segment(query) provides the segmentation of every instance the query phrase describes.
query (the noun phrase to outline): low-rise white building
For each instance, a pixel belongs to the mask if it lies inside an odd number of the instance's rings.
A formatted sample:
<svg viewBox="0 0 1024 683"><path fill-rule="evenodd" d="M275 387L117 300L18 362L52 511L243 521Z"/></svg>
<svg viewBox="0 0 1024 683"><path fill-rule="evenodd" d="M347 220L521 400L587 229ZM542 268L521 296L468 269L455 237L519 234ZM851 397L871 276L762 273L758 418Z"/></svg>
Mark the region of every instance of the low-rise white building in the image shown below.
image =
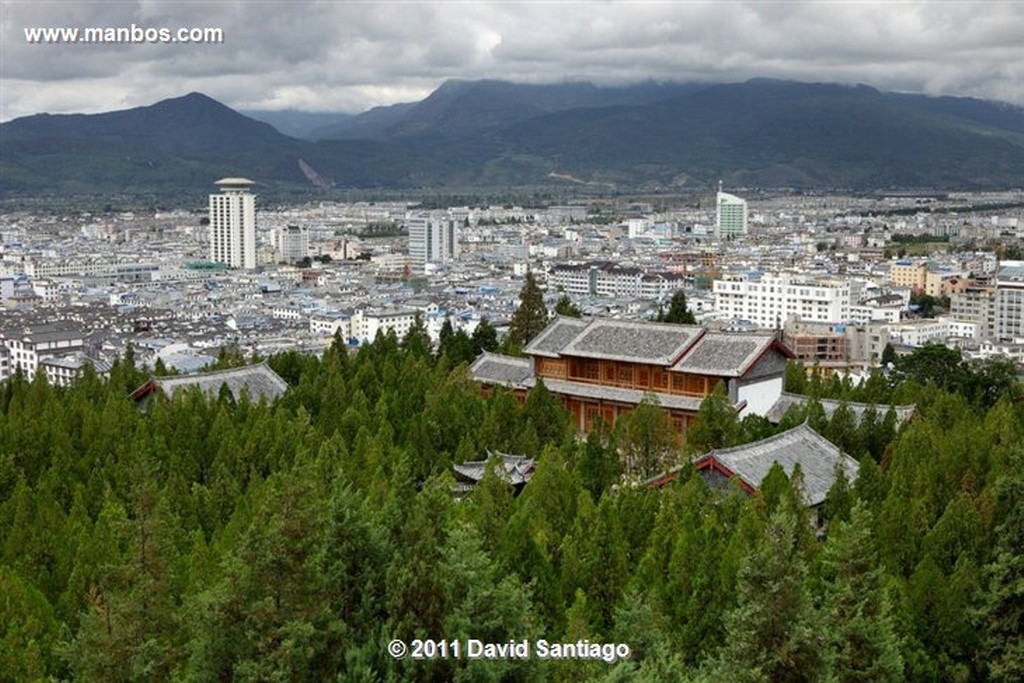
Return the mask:
<svg viewBox="0 0 1024 683"><path fill-rule="evenodd" d="M351 316L351 336L355 338L361 343L368 343L374 340L378 332L385 333L392 329L399 339L403 338L415 322L417 311L403 308L394 310L378 310L370 309L358 310Z"/></svg>
<svg viewBox="0 0 1024 683"><path fill-rule="evenodd" d="M352 336L349 315L342 313L316 313L311 315L309 319L310 333L327 337L332 337L339 332L345 338Z"/></svg>
<svg viewBox="0 0 1024 683"><path fill-rule="evenodd" d="M0 331L0 340L9 352L9 374L20 368L23 373L30 377L35 374L42 361L51 358L71 355L81 351L84 343L84 337L80 331L49 325L39 325L25 329Z"/></svg>
<svg viewBox="0 0 1024 683"><path fill-rule="evenodd" d="M274 230L275 245L278 252L279 260L291 263L301 260L309 256L309 233L307 227L295 225L289 225Z"/></svg>
<svg viewBox="0 0 1024 683"><path fill-rule="evenodd" d="M646 271L640 267L621 266L608 262L577 264L561 264L554 267L548 274L548 287L552 290L563 291L574 296L594 296L612 298L637 298L650 300L668 296L688 285L689 278L679 273L664 271Z"/></svg>
<svg viewBox="0 0 1024 683"><path fill-rule="evenodd" d="M76 354L72 356L47 358L40 362L40 366L43 370L49 383L56 386L70 386L84 371L87 365L92 363L97 373L102 376L109 376L110 365L103 363L98 364L80 355Z"/></svg>
<svg viewBox="0 0 1024 683"><path fill-rule="evenodd" d="M785 321L791 318L807 321L842 322L850 319L850 286L848 282L824 282L785 274L780 276L766 275L747 276L732 280L714 280L713 285L717 318L729 320L746 320L765 328L780 328Z"/></svg>

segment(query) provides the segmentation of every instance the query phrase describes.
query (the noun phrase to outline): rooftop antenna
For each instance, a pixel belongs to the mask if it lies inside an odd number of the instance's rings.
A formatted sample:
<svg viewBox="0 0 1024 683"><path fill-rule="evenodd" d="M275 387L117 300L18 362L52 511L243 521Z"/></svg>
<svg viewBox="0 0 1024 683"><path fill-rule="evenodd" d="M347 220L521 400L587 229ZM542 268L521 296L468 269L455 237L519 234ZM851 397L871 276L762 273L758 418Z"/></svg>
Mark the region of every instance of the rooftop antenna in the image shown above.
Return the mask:
<svg viewBox="0 0 1024 683"><path fill-rule="evenodd" d="M718 183L718 192L721 193L723 192L723 183L721 179L720 179Z"/></svg>

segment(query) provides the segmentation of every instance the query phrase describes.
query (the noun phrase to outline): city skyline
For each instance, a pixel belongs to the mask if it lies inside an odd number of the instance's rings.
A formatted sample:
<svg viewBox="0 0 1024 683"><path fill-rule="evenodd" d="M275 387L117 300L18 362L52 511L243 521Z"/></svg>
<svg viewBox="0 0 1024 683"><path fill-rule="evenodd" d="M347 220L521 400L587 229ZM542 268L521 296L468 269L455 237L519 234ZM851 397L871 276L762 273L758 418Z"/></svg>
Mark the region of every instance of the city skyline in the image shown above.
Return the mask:
<svg viewBox="0 0 1024 683"><path fill-rule="evenodd" d="M1018 3L751 3L430 3L426 2L262 4L246 8L236 3L199 4L182 2L67 3L3 0L0 120L36 113L88 113L133 107L198 89L241 110L288 110L356 113L374 106L420 100L446 80L491 78L536 83L583 81L614 85L644 81L733 82L755 77L865 84L885 90L979 97L1024 105L1020 76L1024 55L1019 38L1024 32L1024 7ZM64 27L160 29L209 28L222 30L222 41L200 44L40 44L27 41L25 29Z"/></svg>

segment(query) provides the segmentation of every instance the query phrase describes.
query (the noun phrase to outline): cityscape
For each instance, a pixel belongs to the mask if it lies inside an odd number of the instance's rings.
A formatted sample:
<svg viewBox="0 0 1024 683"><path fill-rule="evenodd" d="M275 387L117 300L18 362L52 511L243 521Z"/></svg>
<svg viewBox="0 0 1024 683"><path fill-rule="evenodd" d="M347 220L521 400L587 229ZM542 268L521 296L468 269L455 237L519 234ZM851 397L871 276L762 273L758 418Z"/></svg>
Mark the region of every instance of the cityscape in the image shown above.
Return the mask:
<svg viewBox="0 0 1024 683"><path fill-rule="evenodd" d="M354 350L390 330L401 340L418 317L435 345L445 324L471 335L482 319L504 334L515 310L527 269L540 281L549 311L563 295L586 316L649 322L681 290L699 323L718 331L775 333L806 366L862 381L889 345L900 354L932 342L960 349L966 359L1000 355L1024 363L1024 284L1020 254L1024 233L1023 192L859 197L758 192L750 201L722 191L674 206L662 198L657 211L650 202L597 199L543 207L459 206L428 210L414 202L311 202L283 208L257 208L257 182L246 178L217 179L207 211L182 209L149 214L133 211L39 216L26 211L4 214L0 247L0 291L5 311L0 380L19 370L31 377L41 367L51 381L66 384L88 362L105 369L131 344L139 361L189 374L212 363L225 345L261 358L290 348L321 354L339 335Z"/></svg>
<svg viewBox="0 0 1024 683"><path fill-rule="evenodd" d="M139 681L686 683L1024 681L1024 88L1024 6L1017 3L623 2L338 3L0 2L0 681L133 683Z"/></svg>

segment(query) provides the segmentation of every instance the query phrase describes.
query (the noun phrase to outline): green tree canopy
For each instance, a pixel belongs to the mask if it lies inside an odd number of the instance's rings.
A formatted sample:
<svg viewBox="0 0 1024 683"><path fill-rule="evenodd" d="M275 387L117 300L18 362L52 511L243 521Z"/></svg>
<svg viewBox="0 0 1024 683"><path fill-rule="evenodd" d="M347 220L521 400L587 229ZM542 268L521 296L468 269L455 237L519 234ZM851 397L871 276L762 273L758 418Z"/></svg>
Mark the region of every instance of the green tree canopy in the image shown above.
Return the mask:
<svg viewBox="0 0 1024 683"><path fill-rule="evenodd" d="M683 290L678 290L671 297L667 311L660 311L655 318L655 322L664 322L682 324L698 324L693 314L689 309L685 293Z"/></svg>
<svg viewBox="0 0 1024 683"><path fill-rule="evenodd" d="M582 311L572 300L568 294L563 293L557 301L555 308L555 313L559 315L578 318L582 317Z"/></svg>
<svg viewBox="0 0 1024 683"><path fill-rule="evenodd" d="M509 342L518 348L523 348L548 325L548 312L544 302L542 293L531 270L527 270L525 281L520 293L520 304L511 318L509 330Z"/></svg>

